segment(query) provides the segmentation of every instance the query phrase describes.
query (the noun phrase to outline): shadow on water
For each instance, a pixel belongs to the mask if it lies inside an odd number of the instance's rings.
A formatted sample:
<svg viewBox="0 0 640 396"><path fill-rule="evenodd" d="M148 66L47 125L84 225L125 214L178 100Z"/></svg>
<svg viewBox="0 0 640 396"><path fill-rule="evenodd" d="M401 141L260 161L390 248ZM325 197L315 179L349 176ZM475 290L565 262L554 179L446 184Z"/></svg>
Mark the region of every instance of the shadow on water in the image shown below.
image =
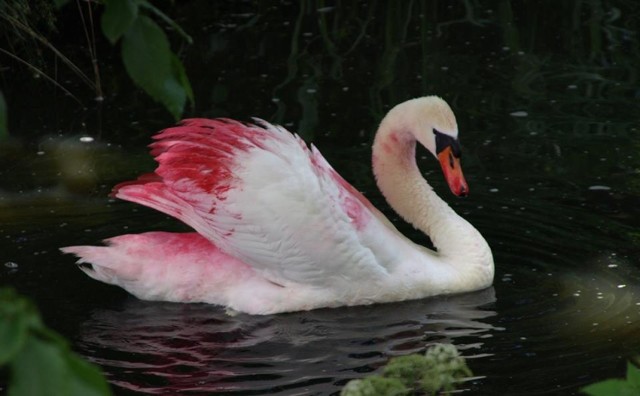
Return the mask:
<svg viewBox="0 0 640 396"><path fill-rule="evenodd" d="M330 309L265 317L243 315L229 316L220 308L199 304L175 304L147 302L129 299L121 308L96 311L81 327L77 342L90 358L104 368L114 385L129 391L164 394L168 392L210 392L236 394L256 394L260 393L289 394L293 391L325 394L338 391L349 379L369 373L385 363L389 357L423 351L431 342L450 342L456 344L465 356L471 359L484 355L483 340L493 336L496 329L486 320L496 314L490 308L495 302L495 291L491 288L478 293L402 303L338 309Z"/></svg>

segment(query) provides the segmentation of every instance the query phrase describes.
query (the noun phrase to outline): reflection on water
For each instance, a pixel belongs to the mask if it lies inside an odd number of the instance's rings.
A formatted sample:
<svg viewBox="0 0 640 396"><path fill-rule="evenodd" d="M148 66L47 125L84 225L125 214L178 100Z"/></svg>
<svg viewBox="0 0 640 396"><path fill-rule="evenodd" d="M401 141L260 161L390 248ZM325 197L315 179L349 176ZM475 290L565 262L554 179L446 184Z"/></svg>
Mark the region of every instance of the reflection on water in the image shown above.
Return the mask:
<svg viewBox="0 0 640 396"><path fill-rule="evenodd" d="M486 356L483 342L497 330L486 321L496 313L490 309L495 301L494 289L490 288L478 293L402 303L340 309L330 309L265 317L244 315L228 316L222 309L202 304L177 304L146 302L130 299L119 309L97 311L82 326L77 342L90 358L104 368L115 385L128 390L147 393L196 392L225 392L243 394L262 392L291 394L291 389L312 393L328 393L337 391L350 379L359 377L382 365L392 356L422 351L432 342L453 342L467 358Z"/></svg>
<svg viewBox="0 0 640 396"><path fill-rule="evenodd" d="M594 337L609 338L613 333L618 337L635 337L640 329L640 275L627 260L618 259L616 253L607 256L595 258L592 263L585 263L585 270L578 272L572 272L564 274L561 279L562 288L558 292L559 298L564 301L569 301L573 309L572 315L565 319L569 332L589 331Z"/></svg>

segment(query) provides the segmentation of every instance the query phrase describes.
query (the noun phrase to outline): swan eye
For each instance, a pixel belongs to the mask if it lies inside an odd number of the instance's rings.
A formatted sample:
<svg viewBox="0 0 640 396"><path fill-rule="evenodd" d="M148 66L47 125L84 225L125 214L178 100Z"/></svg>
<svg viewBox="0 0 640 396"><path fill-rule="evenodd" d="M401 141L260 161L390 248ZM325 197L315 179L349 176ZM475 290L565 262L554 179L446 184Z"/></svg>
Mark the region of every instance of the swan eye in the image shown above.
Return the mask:
<svg viewBox="0 0 640 396"><path fill-rule="evenodd" d="M460 145L459 140L448 135L438 131L434 129L434 133L436 142L436 154L438 154L448 147L450 147L452 153L455 158L461 158L461 149Z"/></svg>

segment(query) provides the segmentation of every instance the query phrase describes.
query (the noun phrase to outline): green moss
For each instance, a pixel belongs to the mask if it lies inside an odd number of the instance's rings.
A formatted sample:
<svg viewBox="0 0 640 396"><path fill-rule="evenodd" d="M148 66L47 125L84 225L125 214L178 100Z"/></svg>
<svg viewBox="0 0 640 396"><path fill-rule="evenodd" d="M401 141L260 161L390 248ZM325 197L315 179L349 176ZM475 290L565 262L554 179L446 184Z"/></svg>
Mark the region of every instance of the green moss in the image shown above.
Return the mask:
<svg viewBox="0 0 640 396"><path fill-rule="evenodd" d="M472 375L463 357L460 356L455 346L448 344L436 344L428 349L424 355L416 354L392 358L383 369L381 375L375 375L359 380L354 380L348 383L342 391L341 395L384 395L423 394L434 395L442 391L452 391L463 379Z"/></svg>
<svg viewBox="0 0 640 396"><path fill-rule="evenodd" d="M395 396L410 395L410 390L399 379L376 376L372 376L363 379L353 380L346 385L341 392L341 396Z"/></svg>
<svg viewBox="0 0 640 396"><path fill-rule="evenodd" d="M422 355L412 354L391 359L388 364L384 367L382 375L389 378L394 378L399 380L408 387L413 387L422 380L423 376L427 373L433 372L434 368L433 366L434 362Z"/></svg>

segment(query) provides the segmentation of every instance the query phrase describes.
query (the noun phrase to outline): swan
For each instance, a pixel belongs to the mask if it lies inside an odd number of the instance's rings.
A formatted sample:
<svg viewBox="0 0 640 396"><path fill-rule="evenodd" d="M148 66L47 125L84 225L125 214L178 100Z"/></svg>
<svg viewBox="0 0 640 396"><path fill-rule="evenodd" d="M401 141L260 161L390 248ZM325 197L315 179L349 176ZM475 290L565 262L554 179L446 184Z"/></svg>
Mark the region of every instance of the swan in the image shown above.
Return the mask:
<svg viewBox="0 0 640 396"><path fill-rule="evenodd" d="M436 251L417 245L401 234L387 218L329 165L317 149L283 128L258 119L249 124L227 119L188 119L155 135L150 149L158 164L154 172L114 187L113 196L150 207L181 220L196 231L188 233L151 232L118 236L105 240L105 246L69 246L60 250L78 256L77 265L93 279L122 287L140 299L179 302L203 302L226 307L230 313L267 314L398 301L479 290L491 286L495 274L491 248L479 232L438 197L420 173L415 160L416 141L437 157L452 193L464 197L469 191L460 166L460 148L456 119L447 102L436 96L426 96L397 104L381 121L372 146L372 165L376 183L389 204L401 217L431 238Z"/></svg>

